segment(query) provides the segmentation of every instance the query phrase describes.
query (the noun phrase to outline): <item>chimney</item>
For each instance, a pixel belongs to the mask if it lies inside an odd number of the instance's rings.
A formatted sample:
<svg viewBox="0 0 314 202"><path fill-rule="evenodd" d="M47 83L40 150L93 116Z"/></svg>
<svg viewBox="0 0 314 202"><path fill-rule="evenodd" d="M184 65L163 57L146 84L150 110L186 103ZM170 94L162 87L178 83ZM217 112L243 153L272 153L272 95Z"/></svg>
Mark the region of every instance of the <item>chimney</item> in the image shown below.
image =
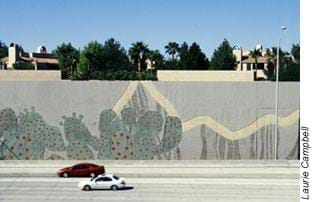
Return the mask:
<svg viewBox="0 0 314 202"><path fill-rule="evenodd" d="M9 69L13 69L13 64L15 64L19 59L19 46L17 44L13 43L11 43L9 47L8 59L8 63L7 68Z"/></svg>

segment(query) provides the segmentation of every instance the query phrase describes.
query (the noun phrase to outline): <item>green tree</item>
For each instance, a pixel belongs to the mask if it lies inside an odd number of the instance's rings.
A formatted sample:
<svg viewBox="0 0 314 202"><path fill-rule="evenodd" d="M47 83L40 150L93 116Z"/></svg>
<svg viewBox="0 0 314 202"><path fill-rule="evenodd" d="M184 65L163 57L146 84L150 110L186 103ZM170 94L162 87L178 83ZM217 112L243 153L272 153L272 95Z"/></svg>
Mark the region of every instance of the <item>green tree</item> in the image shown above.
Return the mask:
<svg viewBox="0 0 314 202"><path fill-rule="evenodd" d="M268 77L270 80L274 76L277 60L277 47L266 48L266 55L268 58L268 67L265 73ZM280 48L279 50L279 54L280 66L284 66L285 65L287 61L285 61L284 56L287 53L284 53Z"/></svg>
<svg viewBox="0 0 314 202"><path fill-rule="evenodd" d="M119 42L112 38L109 38L103 45L95 41L88 43L81 52L78 67L78 74L75 75L74 79L85 79L108 80L136 80L143 79L156 80L156 71L146 71L142 69L137 73L136 68L130 61L125 49L121 46ZM148 54L148 47L143 43L141 43L136 46L139 50L138 57L132 56L132 58L136 58L138 62L142 64L141 68L144 68L143 63Z"/></svg>
<svg viewBox="0 0 314 202"><path fill-rule="evenodd" d="M300 63L300 46L297 42L297 44L293 44L291 50L291 54L294 58L296 63Z"/></svg>
<svg viewBox="0 0 314 202"><path fill-rule="evenodd" d="M277 59L277 47L272 47L269 49L268 47L266 50L266 54L269 58L272 63L273 61L274 66L276 65ZM288 54L287 52L284 52L280 47L279 52L279 56L280 64L284 64L286 61L284 56Z"/></svg>
<svg viewBox="0 0 314 202"><path fill-rule="evenodd" d="M86 79L91 79L99 76L99 73L104 71L105 70L104 51L104 46L96 41L91 41L91 42L87 44L81 52L78 67L78 72L81 76L81 78Z"/></svg>
<svg viewBox="0 0 314 202"><path fill-rule="evenodd" d="M268 47L266 50L266 55L268 58L268 68L265 72L265 73L268 77L269 80L275 80L276 78L276 74L277 56L277 47L272 47L269 49ZM283 69L285 69L288 64L289 62L290 64L289 58L284 57L287 55L290 55L286 52L284 52L280 47L279 52L279 60L280 66L279 70L281 75Z"/></svg>
<svg viewBox="0 0 314 202"><path fill-rule="evenodd" d="M164 60L164 56L158 51L160 50L150 50L148 53L147 57L152 63L154 67L158 69L162 69L163 68L165 64Z"/></svg>
<svg viewBox="0 0 314 202"><path fill-rule="evenodd" d="M72 77L75 72L76 74L77 69L77 65L79 61L80 52L69 43L63 43L59 46L57 46L56 50L53 51L56 55L58 59L60 68L61 68L62 73L62 77L65 79Z"/></svg>
<svg viewBox="0 0 314 202"><path fill-rule="evenodd" d="M179 44L175 42L169 42L165 47L166 51L165 52L169 54L171 57L171 61L167 61L167 68L172 69L176 69L177 67L177 61L175 57L177 53L178 54L180 50Z"/></svg>
<svg viewBox="0 0 314 202"><path fill-rule="evenodd" d="M8 48L5 43L4 43L0 41L0 59L1 59L8 56Z"/></svg>
<svg viewBox="0 0 314 202"><path fill-rule="evenodd" d="M180 59L178 63L179 63L178 66L179 69L189 69L190 66L191 68L191 59L189 51L189 45L185 42L183 42L180 47L179 51L179 55Z"/></svg>
<svg viewBox="0 0 314 202"><path fill-rule="evenodd" d="M282 66L281 64L280 68L279 72L280 72L279 76L279 80L282 81L300 81L300 45L298 44L293 44L291 50L290 55L292 55L294 59L295 60L284 60L284 65ZM288 53L285 54L288 55Z"/></svg>
<svg viewBox="0 0 314 202"><path fill-rule="evenodd" d="M189 49L189 55L191 63L189 67L187 68L194 69L208 69L209 63L209 62L206 56L202 51L200 47L197 43L193 42Z"/></svg>
<svg viewBox="0 0 314 202"><path fill-rule="evenodd" d="M111 38L106 41L105 42L103 50L104 52L104 69L107 70L111 69L114 70L118 71L121 70L131 70L135 69L133 64L130 62L127 54L125 50L121 45L119 42L112 38Z"/></svg>
<svg viewBox="0 0 314 202"><path fill-rule="evenodd" d="M179 50L179 58L180 58L178 62L178 69L197 69L201 70L204 69L208 69L209 65L209 62L206 56L202 51L199 45L196 43L195 42L190 46L185 42L183 42Z"/></svg>
<svg viewBox="0 0 314 202"><path fill-rule="evenodd" d="M268 48L267 47L265 55L268 59L267 60L267 69L264 70L264 72L267 76L267 77L269 81L272 77L274 73L275 67L276 56L272 50Z"/></svg>
<svg viewBox="0 0 314 202"><path fill-rule="evenodd" d="M293 44L291 49L291 53L285 52L280 49L279 50L279 60L280 64L279 71L279 81L300 81L300 46L297 44ZM276 67L277 57L277 49L276 47L272 47L270 52L272 53L272 58L274 62L274 67ZM273 75L270 79L274 81L276 80L276 74L273 74ZM292 55L294 59L294 60L290 57L288 57Z"/></svg>
<svg viewBox="0 0 314 202"><path fill-rule="evenodd" d="M135 66L136 64L139 72L140 71L146 69L146 65L145 61L147 56L148 51L149 53L148 45L143 42L137 42L132 44L128 51L130 57L133 61Z"/></svg>
<svg viewBox="0 0 314 202"><path fill-rule="evenodd" d="M236 60L234 55L233 54L233 49L230 45L230 43L226 40L228 39L224 39L222 43L219 45L217 49L215 49L212 57L210 63L210 69L217 70L234 70Z"/></svg>
<svg viewBox="0 0 314 202"><path fill-rule="evenodd" d="M292 62L289 62L287 65L281 68L280 68L279 72L280 72L279 76L279 80L282 81L300 81L300 64ZM275 81L275 78L274 79Z"/></svg>
<svg viewBox="0 0 314 202"><path fill-rule="evenodd" d="M169 42L165 47L166 51L165 52L169 54L169 56L170 54L172 58L172 62L175 67L175 56L179 51L179 44L175 42Z"/></svg>

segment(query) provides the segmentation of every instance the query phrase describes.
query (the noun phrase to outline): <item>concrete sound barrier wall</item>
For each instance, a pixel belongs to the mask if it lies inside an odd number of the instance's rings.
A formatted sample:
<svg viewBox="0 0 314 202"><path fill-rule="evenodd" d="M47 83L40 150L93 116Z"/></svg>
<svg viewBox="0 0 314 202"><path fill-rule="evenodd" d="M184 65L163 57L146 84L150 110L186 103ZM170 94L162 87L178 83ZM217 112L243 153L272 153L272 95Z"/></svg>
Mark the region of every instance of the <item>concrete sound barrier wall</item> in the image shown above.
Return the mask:
<svg viewBox="0 0 314 202"><path fill-rule="evenodd" d="M278 153L278 159L297 159L299 148L298 136L299 128L299 83L293 82L279 83L279 132L277 138L277 148L274 144L275 140L275 84L271 82L192 82L110 81L0 81L0 139L2 143L0 153L2 159L36 159L40 160L57 159L90 160L88 159L110 160L229 160L245 159L250 160L261 160L274 159L275 147Z"/></svg>

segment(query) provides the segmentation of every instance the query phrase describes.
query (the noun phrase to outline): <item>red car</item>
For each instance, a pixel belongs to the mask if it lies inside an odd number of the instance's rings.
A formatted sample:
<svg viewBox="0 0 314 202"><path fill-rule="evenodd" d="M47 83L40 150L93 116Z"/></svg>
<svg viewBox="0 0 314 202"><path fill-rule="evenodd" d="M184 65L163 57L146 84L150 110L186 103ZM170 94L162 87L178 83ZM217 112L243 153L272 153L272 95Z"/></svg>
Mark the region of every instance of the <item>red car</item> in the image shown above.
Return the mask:
<svg viewBox="0 0 314 202"><path fill-rule="evenodd" d="M62 168L57 171L58 176L63 177L91 177L93 178L101 174L105 173L105 169L104 166L100 166L95 164L89 163L79 163L81 164L77 164L70 167Z"/></svg>

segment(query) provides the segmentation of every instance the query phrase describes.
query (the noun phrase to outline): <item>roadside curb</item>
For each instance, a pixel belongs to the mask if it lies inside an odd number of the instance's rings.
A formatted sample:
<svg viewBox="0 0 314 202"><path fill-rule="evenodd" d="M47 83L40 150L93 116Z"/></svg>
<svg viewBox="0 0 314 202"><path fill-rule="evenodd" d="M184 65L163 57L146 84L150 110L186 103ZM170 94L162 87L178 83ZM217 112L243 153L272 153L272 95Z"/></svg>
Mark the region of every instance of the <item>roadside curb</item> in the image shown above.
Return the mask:
<svg viewBox="0 0 314 202"><path fill-rule="evenodd" d="M224 160L220 161L212 160L200 160L196 161L192 160L182 160L160 161L156 160L146 161L131 160L121 161L105 160L107 161L95 160L91 160L90 163L100 164L111 167L136 168L136 167L143 168L173 168L177 167L192 168L202 168L206 167L213 168L230 167L234 168L249 167L294 167L299 167L299 160L287 160L271 161L257 160L259 161L251 160ZM58 168L60 167L80 163L83 161L65 160L50 160L52 161L46 160L0 160L0 168L17 168L21 167L48 168Z"/></svg>

